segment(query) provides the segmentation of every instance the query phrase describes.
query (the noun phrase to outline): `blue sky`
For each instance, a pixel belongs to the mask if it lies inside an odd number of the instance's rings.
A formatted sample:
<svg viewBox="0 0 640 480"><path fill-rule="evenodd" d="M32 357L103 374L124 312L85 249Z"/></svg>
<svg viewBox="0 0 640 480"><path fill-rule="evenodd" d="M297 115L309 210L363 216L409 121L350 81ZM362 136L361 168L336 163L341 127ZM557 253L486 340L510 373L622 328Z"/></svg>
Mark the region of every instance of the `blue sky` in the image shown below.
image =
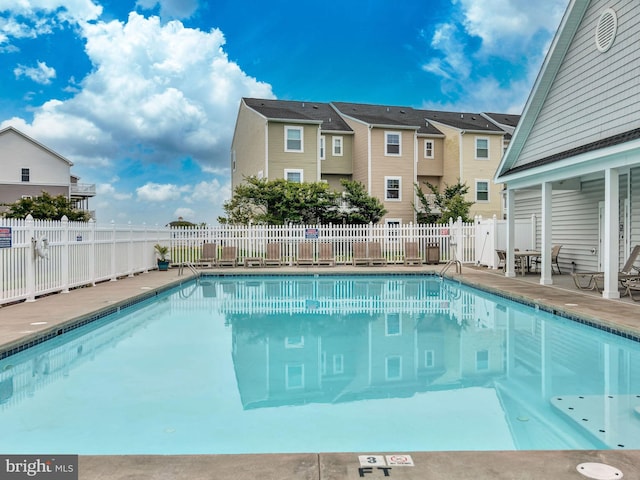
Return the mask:
<svg viewBox="0 0 640 480"><path fill-rule="evenodd" d="M229 149L239 103L242 96L291 100L357 102L462 111L520 113L569 0L351 0L323 5L317 2L217 0L0 0L0 128L12 125L74 162L71 172L81 177L81 182L96 184L98 195L90 201L99 222L163 224L180 217L213 225L230 195Z"/></svg>

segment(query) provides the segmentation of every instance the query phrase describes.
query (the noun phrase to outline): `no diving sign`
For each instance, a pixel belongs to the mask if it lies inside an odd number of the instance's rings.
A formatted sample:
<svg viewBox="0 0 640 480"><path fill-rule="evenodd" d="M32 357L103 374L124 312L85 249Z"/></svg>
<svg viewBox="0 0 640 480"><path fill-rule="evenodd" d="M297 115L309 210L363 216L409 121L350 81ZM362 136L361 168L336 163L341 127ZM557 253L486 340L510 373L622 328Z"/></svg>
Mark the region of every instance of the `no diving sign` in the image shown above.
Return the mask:
<svg viewBox="0 0 640 480"><path fill-rule="evenodd" d="M393 467L409 466L413 467L414 463L410 455L404 454L396 454L392 455L362 455L358 456L360 467L358 471L360 477L364 477L368 475L377 473L387 477L391 476L390 474Z"/></svg>

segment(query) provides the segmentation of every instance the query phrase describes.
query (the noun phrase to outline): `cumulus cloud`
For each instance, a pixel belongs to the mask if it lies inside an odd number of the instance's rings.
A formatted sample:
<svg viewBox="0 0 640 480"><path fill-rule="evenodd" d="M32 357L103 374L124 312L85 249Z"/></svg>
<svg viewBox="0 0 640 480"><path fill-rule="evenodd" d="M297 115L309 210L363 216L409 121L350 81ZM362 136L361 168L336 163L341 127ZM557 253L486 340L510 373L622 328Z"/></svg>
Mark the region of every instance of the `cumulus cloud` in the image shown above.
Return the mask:
<svg viewBox="0 0 640 480"><path fill-rule="evenodd" d="M196 213L193 209L181 207L176 209L173 214L175 218L179 219L180 218L187 220L192 220L196 217Z"/></svg>
<svg viewBox="0 0 640 480"><path fill-rule="evenodd" d="M178 186L174 184L159 184L150 182L136 189L137 198L142 201L157 202L161 202L180 199L183 193L189 190L189 186Z"/></svg>
<svg viewBox="0 0 640 480"><path fill-rule="evenodd" d="M54 68L50 67L44 62L37 61L37 67L29 67L22 65L18 65L14 70L14 75L18 78L22 76L25 76L37 83L45 85L50 84L52 79L56 77L56 72Z"/></svg>
<svg viewBox="0 0 640 480"><path fill-rule="evenodd" d="M466 105L468 109L474 111L490 109L514 113L520 113L537 72L569 0L548 0L542 9L538 3L527 0L459 0L453 4L459 9L453 21L438 25L428 40L432 55L422 66L423 70L440 78L443 92L451 95L453 102L448 108L461 109ZM495 65L500 65L500 71L509 71L509 63L520 63L530 68L519 78L497 78ZM531 57L531 45L537 46L540 55ZM428 108L442 108L447 106L430 104L423 107Z"/></svg>
<svg viewBox="0 0 640 480"><path fill-rule="evenodd" d="M32 123L21 122L26 133L55 148L64 147L64 153L77 163L90 162L106 166L112 158L125 157L156 163L169 163L189 156L204 167L216 170L228 167L228 152L239 101L242 96L274 97L270 86L246 75L236 63L230 61L223 49L225 41L221 31L215 28L208 32L184 27L178 20L163 25L157 17L146 18L132 11L127 21L96 22L84 24L82 30L86 40L86 52L93 65L93 71L78 84L82 88L69 100L52 100L35 109Z"/></svg>

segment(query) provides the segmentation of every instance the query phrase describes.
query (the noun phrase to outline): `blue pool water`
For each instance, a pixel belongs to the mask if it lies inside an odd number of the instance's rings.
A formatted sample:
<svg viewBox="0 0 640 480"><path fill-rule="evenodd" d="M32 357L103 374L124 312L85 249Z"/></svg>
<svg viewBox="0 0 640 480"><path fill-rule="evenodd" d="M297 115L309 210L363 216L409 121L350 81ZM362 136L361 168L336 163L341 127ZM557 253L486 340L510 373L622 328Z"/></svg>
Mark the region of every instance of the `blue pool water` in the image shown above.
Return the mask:
<svg viewBox="0 0 640 480"><path fill-rule="evenodd" d="M265 453L291 452L576 449L640 449L640 348L640 344L473 289L430 276L396 275L392 276L208 277L166 293L0 361L0 451L5 453L144 454Z"/></svg>

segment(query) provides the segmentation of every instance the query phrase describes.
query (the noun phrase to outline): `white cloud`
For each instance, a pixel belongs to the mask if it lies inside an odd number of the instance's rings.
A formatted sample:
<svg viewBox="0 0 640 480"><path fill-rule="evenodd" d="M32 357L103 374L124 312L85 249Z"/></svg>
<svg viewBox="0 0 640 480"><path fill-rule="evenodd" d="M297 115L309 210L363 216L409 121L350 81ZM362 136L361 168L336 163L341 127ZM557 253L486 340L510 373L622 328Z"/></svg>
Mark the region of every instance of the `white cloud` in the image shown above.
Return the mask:
<svg viewBox="0 0 640 480"><path fill-rule="evenodd" d="M98 196L103 197L109 197L119 201L132 199L133 195L130 193L125 193L116 191L115 187L109 183L100 183L96 185L96 192Z"/></svg>
<svg viewBox="0 0 640 480"><path fill-rule="evenodd" d="M189 208L187 208L181 207L183 208L178 208L174 211L173 216L177 219L181 218L187 220L192 220L196 217L196 213L193 209Z"/></svg>
<svg viewBox="0 0 640 480"><path fill-rule="evenodd" d="M56 73L55 69L45 64L47 63L38 61L36 67L29 67L22 65L18 65L14 70L14 75L18 78L22 76L26 76L35 82L41 84L50 84L52 79L56 77Z"/></svg>
<svg viewBox="0 0 640 480"><path fill-rule="evenodd" d="M180 199L183 193L190 188L187 186L179 186L172 184L159 184L150 182L136 189L136 193L139 200L154 202L161 202Z"/></svg>
<svg viewBox="0 0 640 480"><path fill-rule="evenodd" d="M136 3L136 7L140 7L147 10L151 10L158 6L160 7L160 16L164 19L185 19L190 17L194 14L198 7L198 0L138 0Z"/></svg>
<svg viewBox="0 0 640 480"><path fill-rule="evenodd" d="M83 24L83 31L86 41L86 52L94 67L91 73L78 84L82 89L67 101L52 100L35 109L33 121L24 131L72 159L78 165L89 162L106 166L111 159L125 157L167 164L191 155L201 166L214 170L228 169L228 152L240 98L246 96L273 98L271 87L248 76L223 52L224 36L217 28L207 32L184 27L180 21L173 21L163 25L157 17L146 18L136 13L131 13L126 23L116 21Z"/></svg>

